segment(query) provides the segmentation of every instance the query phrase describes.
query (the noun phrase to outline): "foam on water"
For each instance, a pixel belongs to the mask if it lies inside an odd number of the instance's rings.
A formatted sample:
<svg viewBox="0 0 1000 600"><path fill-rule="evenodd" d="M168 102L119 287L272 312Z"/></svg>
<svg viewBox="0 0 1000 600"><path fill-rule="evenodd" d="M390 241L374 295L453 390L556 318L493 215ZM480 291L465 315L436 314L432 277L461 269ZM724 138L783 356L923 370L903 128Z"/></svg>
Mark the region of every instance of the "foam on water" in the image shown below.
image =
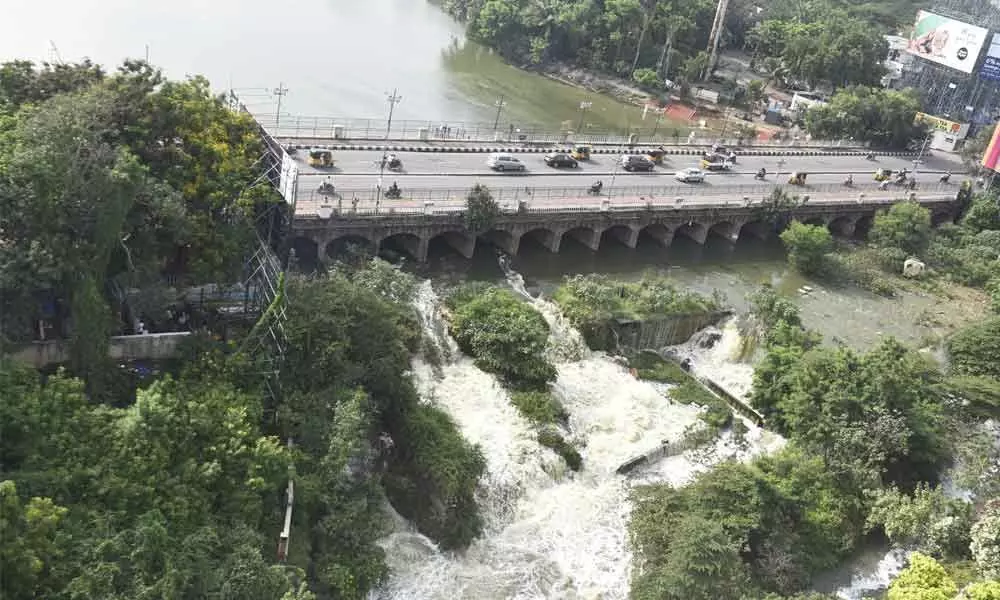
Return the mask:
<svg viewBox="0 0 1000 600"><path fill-rule="evenodd" d="M841 588L836 591L836 596L844 600L861 600L869 596L873 593L885 590L906 566L909 555L908 551L900 549L894 549L887 552L870 571L862 571L852 575L850 585Z"/></svg>
<svg viewBox="0 0 1000 600"><path fill-rule="evenodd" d="M741 338L736 318L730 318L723 323L721 328L709 327L695 334L688 342L669 348L670 352L681 359L687 358L691 359L691 371L699 377L709 379L736 398L747 399L750 393L753 379L753 365L748 362L740 362ZM713 338L715 343L708 344Z"/></svg>

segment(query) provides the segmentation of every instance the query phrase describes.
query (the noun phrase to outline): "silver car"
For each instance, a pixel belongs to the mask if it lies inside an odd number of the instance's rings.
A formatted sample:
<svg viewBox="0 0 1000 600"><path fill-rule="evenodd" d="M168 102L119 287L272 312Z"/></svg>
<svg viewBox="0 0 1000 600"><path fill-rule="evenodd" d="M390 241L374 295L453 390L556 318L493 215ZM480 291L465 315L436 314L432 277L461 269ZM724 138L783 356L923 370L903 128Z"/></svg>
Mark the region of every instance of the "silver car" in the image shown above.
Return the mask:
<svg viewBox="0 0 1000 600"><path fill-rule="evenodd" d="M704 181L705 175L701 169L695 168L687 168L676 172L675 177L677 180L685 183L699 183Z"/></svg>

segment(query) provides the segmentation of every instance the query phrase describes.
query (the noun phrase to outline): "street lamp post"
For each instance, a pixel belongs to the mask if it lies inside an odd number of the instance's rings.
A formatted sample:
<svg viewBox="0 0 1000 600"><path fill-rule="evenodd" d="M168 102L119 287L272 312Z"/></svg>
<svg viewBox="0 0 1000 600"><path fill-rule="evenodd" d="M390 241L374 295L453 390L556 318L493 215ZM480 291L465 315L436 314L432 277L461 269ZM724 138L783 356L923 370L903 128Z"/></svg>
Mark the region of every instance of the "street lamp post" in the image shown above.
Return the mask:
<svg viewBox="0 0 1000 600"><path fill-rule="evenodd" d="M583 124L585 113L588 110L592 107L592 102L586 101L581 102L579 106L580 114L578 125L576 129L578 133L581 131Z"/></svg>
<svg viewBox="0 0 1000 600"><path fill-rule="evenodd" d="M501 95L499 99L494 103L497 109L495 121L494 126L494 133L498 130L499 121L501 116L501 113L506 103L504 100L505 96Z"/></svg>
<svg viewBox="0 0 1000 600"><path fill-rule="evenodd" d="M777 163L777 170L776 177L778 180L779 185L780 183L780 179L782 167L783 167L785 163L785 159L779 159Z"/></svg>
<svg viewBox="0 0 1000 600"><path fill-rule="evenodd" d="M395 87L391 95L386 91L387 100L389 104L389 109L387 123L387 128L385 136L385 140L389 138L395 105L401 102L402 96L398 95L398 90Z"/></svg>
<svg viewBox="0 0 1000 600"><path fill-rule="evenodd" d="M926 149L926 148L930 141L933 132L928 132L926 137L922 144L919 152L917 158L913 161L914 167L912 178L915 180L918 170L919 166L922 162L922 158Z"/></svg>

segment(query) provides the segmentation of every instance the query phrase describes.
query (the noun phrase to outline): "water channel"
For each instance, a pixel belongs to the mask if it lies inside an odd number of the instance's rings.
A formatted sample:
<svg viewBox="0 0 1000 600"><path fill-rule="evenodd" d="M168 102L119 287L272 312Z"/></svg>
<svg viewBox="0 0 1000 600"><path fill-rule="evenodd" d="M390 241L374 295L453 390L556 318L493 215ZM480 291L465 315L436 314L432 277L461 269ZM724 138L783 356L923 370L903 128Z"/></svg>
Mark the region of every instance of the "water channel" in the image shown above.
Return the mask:
<svg viewBox="0 0 1000 600"><path fill-rule="evenodd" d="M593 126L622 126L639 118L636 109L508 67L487 50L464 40L461 27L424 0L304 0L287 6L261 0L176 0L171 3L142 3L131 0L55 0L45 3L18 1L5 4L0 59L75 60L87 57L113 68L124 56L147 57L173 77L204 73L219 90L235 86L258 112L274 111L270 88L288 86L282 111L293 114L380 118L386 112L385 92L397 88L403 97L395 116L401 119L493 121L497 97L505 96L505 115L517 120L554 126L577 117L581 100L595 103L585 119ZM483 447L490 465L481 498L488 521L488 533L463 556L445 556L401 521L384 543L395 575L377 597L386 599L625 598L629 568L626 534L628 482L612 473L621 461L681 432L695 417L693 408L669 404L658 387L636 380L609 357L587 352L545 299L531 301L552 323L560 353L556 391L572 415L571 438L582 445L587 471L573 476L562 471L559 459L536 444L529 426L509 404L497 382L456 352L439 377L419 362L413 367L423 396L449 410L469 439ZM713 238L703 247L678 237L667 251L643 239L635 251L606 242L597 254L567 239L557 255L525 242L512 266L524 279L514 281L498 267L495 251L482 244L470 262L443 247L434 247L417 304L426 327L454 350L452 341L441 335L435 286L444 280L485 279L503 282L535 296L549 292L565 274L600 272L635 278L648 269L669 275L681 285L704 292L722 291L737 309L745 308L745 295L765 281L798 300L806 326L861 349L889 334L915 344L931 332L915 322L941 309L937 299L910 294L888 301L855 289L831 289L788 272L780 244L742 241L734 245ZM686 348L696 356L695 366L734 391L747 388L751 367L733 361L734 328L728 327L715 349ZM722 440L711 457L674 456L642 475L648 480L681 484L714 459L748 454ZM775 440L758 431L751 451L773 446ZM815 289L805 296L796 292L806 283ZM850 583L834 576L830 588Z"/></svg>

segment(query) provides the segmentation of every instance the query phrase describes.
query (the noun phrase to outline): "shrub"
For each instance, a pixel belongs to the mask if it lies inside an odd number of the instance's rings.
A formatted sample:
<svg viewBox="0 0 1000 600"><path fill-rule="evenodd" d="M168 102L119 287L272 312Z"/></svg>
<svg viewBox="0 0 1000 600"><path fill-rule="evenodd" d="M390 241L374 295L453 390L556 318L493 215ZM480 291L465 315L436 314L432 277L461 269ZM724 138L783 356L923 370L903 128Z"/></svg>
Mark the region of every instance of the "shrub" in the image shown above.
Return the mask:
<svg viewBox="0 0 1000 600"><path fill-rule="evenodd" d="M582 468L582 458L578 451L570 444L566 442L562 435L557 431L552 429L544 429L538 433L538 442L542 445L551 449L563 458L571 470L578 471Z"/></svg>
<svg viewBox="0 0 1000 600"><path fill-rule="evenodd" d="M569 415L565 408L550 392L532 391L516 391L511 394L510 401L524 417L536 424L553 424L568 421Z"/></svg>

